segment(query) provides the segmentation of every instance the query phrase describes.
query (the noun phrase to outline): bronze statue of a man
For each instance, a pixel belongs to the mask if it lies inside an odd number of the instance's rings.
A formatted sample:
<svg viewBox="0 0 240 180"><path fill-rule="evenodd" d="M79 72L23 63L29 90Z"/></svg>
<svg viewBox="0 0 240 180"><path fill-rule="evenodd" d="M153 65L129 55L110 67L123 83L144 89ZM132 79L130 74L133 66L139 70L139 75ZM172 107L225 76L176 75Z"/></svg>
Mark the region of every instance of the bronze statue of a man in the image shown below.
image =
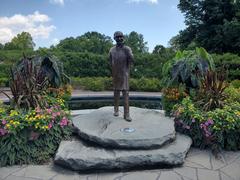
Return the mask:
<svg viewBox="0 0 240 180"><path fill-rule="evenodd" d="M132 120L130 116L129 107L129 84L130 66L133 62L133 54L130 47L124 45L124 36L122 32L118 31L114 33L114 40L116 41L116 45L110 49L109 55L110 63L112 70L113 85L114 93L114 116L119 116L119 105L120 91L122 91L124 102L124 119L128 121Z"/></svg>

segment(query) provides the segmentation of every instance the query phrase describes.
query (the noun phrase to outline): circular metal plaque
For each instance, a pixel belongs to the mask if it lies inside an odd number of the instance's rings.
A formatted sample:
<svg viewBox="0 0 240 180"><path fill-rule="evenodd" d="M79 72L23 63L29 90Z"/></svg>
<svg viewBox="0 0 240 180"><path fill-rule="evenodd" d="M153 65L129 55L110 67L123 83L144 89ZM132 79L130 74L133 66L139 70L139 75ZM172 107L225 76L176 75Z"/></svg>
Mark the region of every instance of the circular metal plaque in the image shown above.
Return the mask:
<svg viewBox="0 0 240 180"><path fill-rule="evenodd" d="M136 129L128 127L129 128L123 128L119 130L122 132L129 133L133 133Z"/></svg>

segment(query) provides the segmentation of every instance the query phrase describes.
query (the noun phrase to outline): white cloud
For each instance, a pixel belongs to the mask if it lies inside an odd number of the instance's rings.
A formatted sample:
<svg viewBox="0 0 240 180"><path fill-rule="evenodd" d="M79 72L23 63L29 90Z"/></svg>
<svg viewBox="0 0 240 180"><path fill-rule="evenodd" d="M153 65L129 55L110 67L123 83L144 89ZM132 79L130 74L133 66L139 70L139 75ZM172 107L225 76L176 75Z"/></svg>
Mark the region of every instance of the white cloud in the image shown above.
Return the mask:
<svg viewBox="0 0 240 180"><path fill-rule="evenodd" d="M48 38L50 34L56 27L52 25L49 25L50 18L46 15L45 14L41 14L37 11L32 14L28 15L25 16L20 14L16 14L10 17L0 17L0 43L5 43L11 41L12 38L23 31L28 32L32 35L33 38Z"/></svg>
<svg viewBox="0 0 240 180"><path fill-rule="evenodd" d="M53 46L54 45L57 45L60 41L58 38L54 38L52 41Z"/></svg>
<svg viewBox="0 0 240 180"><path fill-rule="evenodd" d="M64 4L64 0L50 0L50 3L59 5L63 6Z"/></svg>
<svg viewBox="0 0 240 180"><path fill-rule="evenodd" d="M136 3L143 2L148 2L153 4L157 4L158 2L158 0L128 0L128 2Z"/></svg>

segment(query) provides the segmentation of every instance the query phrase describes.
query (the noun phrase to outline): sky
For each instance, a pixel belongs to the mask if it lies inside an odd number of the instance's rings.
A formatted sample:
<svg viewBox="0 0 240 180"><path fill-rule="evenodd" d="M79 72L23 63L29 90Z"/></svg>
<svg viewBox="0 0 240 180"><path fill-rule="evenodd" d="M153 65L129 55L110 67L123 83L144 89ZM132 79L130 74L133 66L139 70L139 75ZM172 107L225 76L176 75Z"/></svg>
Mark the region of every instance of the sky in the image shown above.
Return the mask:
<svg viewBox="0 0 240 180"><path fill-rule="evenodd" d="M177 7L179 0L0 0L0 43L4 44L5 43L11 41L12 38L23 31L28 32L31 34L36 45L36 48L41 47L48 47L52 45L56 45L59 41L67 37L77 37L89 31L96 31L111 37L115 31L121 31L125 34L129 34L132 30L143 35L144 39L148 44L149 50L151 52L155 46L160 44L168 47L168 42L173 36L177 35L179 31L185 28L183 15Z"/></svg>

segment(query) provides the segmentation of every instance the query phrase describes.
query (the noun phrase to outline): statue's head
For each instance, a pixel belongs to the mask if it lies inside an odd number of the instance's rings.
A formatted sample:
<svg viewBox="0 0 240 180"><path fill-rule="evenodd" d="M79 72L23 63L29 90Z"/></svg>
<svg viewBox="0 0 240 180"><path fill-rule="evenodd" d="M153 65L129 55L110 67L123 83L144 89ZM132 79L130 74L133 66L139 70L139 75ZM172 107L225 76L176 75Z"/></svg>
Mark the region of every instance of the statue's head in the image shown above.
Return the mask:
<svg viewBox="0 0 240 180"><path fill-rule="evenodd" d="M122 32L120 31L116 31L114 34L114 39L116 42L118 46L119 46L123 45L124 41L124 36Z"/></svg>

